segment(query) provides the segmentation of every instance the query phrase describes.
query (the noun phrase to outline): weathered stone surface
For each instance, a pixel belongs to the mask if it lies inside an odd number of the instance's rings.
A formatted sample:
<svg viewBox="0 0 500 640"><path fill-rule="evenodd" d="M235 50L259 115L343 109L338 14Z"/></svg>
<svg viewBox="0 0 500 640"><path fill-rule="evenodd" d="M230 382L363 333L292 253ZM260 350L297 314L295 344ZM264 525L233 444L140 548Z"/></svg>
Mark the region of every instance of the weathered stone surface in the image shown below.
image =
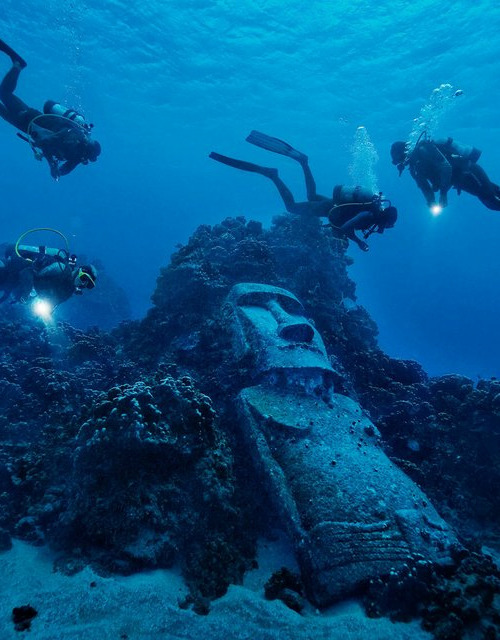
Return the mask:
<svg viewBox="0 0 500 640"><path fill-rule="evenodd" d="M269 374L277 375L284 370L286 377L285 383L291 382L293 371L309 370L308 378L312 379L313 369L323 376L334 373L323 342L315 327L304 317L304 308L295 295L279 287L255 283L242 283L233 286L226 300L235 313L235 328L237 333L235 341L236 358L240 359L248 355L255 358L255 367L258 376Z"/></svg>
<svg viewBox="0 0 500 640"><path fill-rule="evenodd" d="M239 424L255 465L296 548L309 595L318 605L326 605L336 598L356 590L362 583L394 570L400 570L411 557L419 556L435 563L451 563L451 547L458 545L456 537L414 482L393 464L378 445L378 432L355 401L339 394L328 393L328 376L332 371L320 336L303 316L303 310L294 295L279 288L253 283L243 283L233 287L227 299L233 311L231 319L235 325L236 351L255 351L255 377L264 376L263 384L242 390L238 398L241 420Z"/></svg>

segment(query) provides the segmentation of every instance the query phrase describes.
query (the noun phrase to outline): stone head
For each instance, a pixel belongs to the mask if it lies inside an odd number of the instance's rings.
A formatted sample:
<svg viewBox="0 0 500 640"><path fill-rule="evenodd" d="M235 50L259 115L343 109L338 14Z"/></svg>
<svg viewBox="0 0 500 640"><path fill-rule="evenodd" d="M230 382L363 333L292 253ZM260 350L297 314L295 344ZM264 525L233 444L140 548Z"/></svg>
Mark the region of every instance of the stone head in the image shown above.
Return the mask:
<svg viewBox="0 0 500 640"><path fill-rule="evenodd" d="M299 300L290 292L284 289L270 285L255 283L239 283L232 288L226 300L233 310L236 356L241 357L251 353L254 357L257 370L253 374L267 375L296 372L300 375L314 372L322 375L333 372L322 338L311 323L305 317L305 311Z"/></svg>

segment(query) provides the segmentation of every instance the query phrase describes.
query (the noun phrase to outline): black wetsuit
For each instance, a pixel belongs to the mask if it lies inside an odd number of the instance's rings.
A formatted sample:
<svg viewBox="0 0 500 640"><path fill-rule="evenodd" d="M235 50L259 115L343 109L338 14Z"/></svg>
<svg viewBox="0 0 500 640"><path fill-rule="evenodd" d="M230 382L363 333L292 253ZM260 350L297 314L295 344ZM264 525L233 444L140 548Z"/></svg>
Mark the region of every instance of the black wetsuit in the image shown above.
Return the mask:
<svg viewBox="0 0 500 640"><path fill-rule="evenodd" d="M63 264L59 262L54 263L34 272L34 288L40 298L46 299L56 306L67 300L75 293L81 293L75 285L75 281L78 271L78 267L71 267L67 264Z"/></svg>
<svg viewBox="0 0 500 640"><path fill-rule="evenodd" d="M327 217L329 212L333 205L333 202L331 198L317 194L315 181L310 170L306 155L302 160L298 160L303 170L305 180L307 196L307 202L296 202L291 191L281 179L277 169L265 167L212 152L210 157L224 164L242 170L260 174L271 179L278 190L285 206L286 210L290 213L301 215L311 215L319 217Z"/></svg>
<svg viewBox="0 0 500 640"><path fill-rule="evenodd" d="M1 304L10 298L14 301L25 301L29 296L33 287L33 268L32 264L23 259L16 254L14 244L4 245L4 258L0 260L0 289L3 293L0 299Z"/></svg>
<svg viewBox="0 0 500 640"><path fill-rule="evenodd" d="M280 178L277 169L266 167L213 152L209 155L214 160L241 170L257 173L271 179L278 191L288 212L293 214L320 217L328 217L332 226L335 237L352 239L365 252L369 246L355 235L354 230L367 230L374 225L379 225L379 231L383 231L383 223L380 216L382 211L380 200L377 196L360 187L346 188L341 185L335 187L332 198L317 194L315 181L309 166L307 156L299 153L293 158L301 165L305 179L307 202L296 202L291 191Z"/></svg>
<svg viewBox="0 0 500 640"><path fill-rule="evenodd" d="M41 111L30 107L14 94L21 70L21 68L14 65L7 73L0 84L0 117L25 133L28 133L29 126L33 119L42 115Z"/></svg>
<svg viewBox="0 0 500 640"><path fill-rule="evenodd" d="M356 242L361 249L367 250L368 246L355 235L355 231L363 231L376 230L382 234L384 227L384 212L380 196L358 186L354 187L346 187L338 184L333 191L332 207L328 216L334 235L348 238Z"/></svg>
<svg viewBox="0 0 500 640"><path fill-rule="evenodd" d="M5 257L0 260L0 290L4 292L0 299L0 304L10 298L14 302L23 302L28 300L33 289L39 297L49 301L55 306L67 300L74 294L81 293L75 283L78 272L78 267L72 266L64 259L64 254L57 252L35 254L31 253L25 254L31 256L29 260L17 254L13 244L5 245ZM20 252L24 257L25 251L20 247Z"/></svg>
<svg viewBox="0 0 500 640"><path fill-rule="evenodd" d="M14 94L21 70L20 66L14 65L7 73L0 84L0 116L8 122L30 137L34 145L39 148L49 164L52 176L57 179L60 175L66 175L80 163L85 161L88 136L82 129L66 118L45 114L38 110L30 107Z"/></svg>
<svg viewBox="0 0 500 640"><path fill-rule="evenodd" d="M447 194L450 188L455 188L459 194L462 190L476 196L487 207L494 210L500 210L500 187L494 183L490 181L486 173L477 163L482 152L472 147L465 147L455 142L450 138L440 140L423 140L419 142L409 156L408 163L411 174L424 196L429 207L435 202L435 193L439 191L440 195L439 201L442 206L447 206Z"/></svg>

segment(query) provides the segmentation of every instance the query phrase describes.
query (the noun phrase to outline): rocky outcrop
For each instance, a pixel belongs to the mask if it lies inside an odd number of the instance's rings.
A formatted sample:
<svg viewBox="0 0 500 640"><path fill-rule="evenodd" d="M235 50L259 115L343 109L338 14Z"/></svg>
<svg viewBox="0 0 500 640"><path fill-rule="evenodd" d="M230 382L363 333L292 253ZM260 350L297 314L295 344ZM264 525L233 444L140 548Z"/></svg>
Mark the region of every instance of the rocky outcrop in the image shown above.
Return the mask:
<svg viewBox="0 0 500 640"><path fill-rule="evenodd" d="M243 350L236 358L225 302L232 287L239 282L263 283L290 291L303 304L303 314L322 337L330 374L316 376L309 386L320 402L328 403L332 385L344 402L354 403L380 436L379 455L385 455L428 496L442 517L454 527L469 546L479 551L482 543L497 544L499 479L500 388L497 380L472 381L456 375L429 379L418 363L393 359L378 349L376 325L357 302L344 245L317 221L287 215L276 218L270 228L234 217L212 227L202 225L161 271L153 297L153 307L143 320L122 325L111 333L76 330L67 325L49 327L2 308L0 358L0 524L5 546L12 534L34 542L49 541L65 554L60 566L69 571L91 561L103 571L131 571L140 567L166 565L176 557L191 585L195 607L202 613L208 608L205 599L220 595L230 581L238 581L253 559L256 538L271 529L276 515L271 497L256 479L234 400L241 391L264 383L251 373L255 358ZM197 418L196 408L204 397L212 417ZM361 434L366 444L376 436ZM303 385L299 375L295 389Z"/></svg>

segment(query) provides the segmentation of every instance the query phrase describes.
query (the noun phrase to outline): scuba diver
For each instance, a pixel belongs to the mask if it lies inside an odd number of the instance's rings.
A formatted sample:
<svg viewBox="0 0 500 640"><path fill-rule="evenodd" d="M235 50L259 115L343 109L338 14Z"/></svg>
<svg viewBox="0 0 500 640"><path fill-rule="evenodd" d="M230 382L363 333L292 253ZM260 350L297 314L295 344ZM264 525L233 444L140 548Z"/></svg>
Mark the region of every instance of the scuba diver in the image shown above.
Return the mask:
<svg viewBox="0 0 500 640"><path fill-rule="evenodd" d="M392 228L397 220L397 209L389 204L384 208L383 204L389 202L382 198L382 194L373 194L370 190L359 187L346 187L342 185L336 185L333 190L333 205L328 214L329 222L335 237L350 239L358 245L361 250L368 251L369 247L365 241L373 232L383 233L385 229ZM364 241L357 237L355 233L356 230L363 232Z"/></svg>
<svg viewBox="0 0 500 640"><path fill-rule="evenodd" d="M394 142L391 147L391 153L392 163L398 167L400 177L407 165L411 174L424 196L428 205L434 213L439 213L441 209L447 206L447 195L450 188L456 188L458 195L463 191L475 196L488 208L494 210L500 210L500 187L494 183L490 181L485 171L477 163L482 151L472 147L465 147L455 142L451 137L440 140L431 140L424 131L419 138L413 150L409 151L406 143L402 141ZM439 192L439 201L436 202L435 192Z"/></svg>
<svg viewBox="0 0 500 640"><path fill-rule="evenodd" d="M25 303L32 301L43 301L50 306L50 312L73 295L81 295L84 289L90 290L96 286L97 272L93 265L86 265L78 266L76 262L77 258L66 249L55 248L42 245L38 246L26 245L19 243L26 235L35 231L45 231L49 229L35 229L27 232L21 236L15 245L11 244L6 245L4 256L0 261L0 290L4 291L0 299L0 303L7 301Z"/></svg>
<svg viewBox="0 0 500 640"><path fill-rule="evenodd" d="M36 109L30 107L14 94L20 73L27 65L26 61L1 39L0 50L11 58L12 66L0 84L0 116L23 133L16 134L22 139L29 143L33 150L37 159L45 158L49 164L51 175L55 180L70 173L77 165L96 161L101 152L101 145L90 137L92 125L87 124L82 116L75 111L64 107L51 100L46 101L43 108L43 113Z"/></svg>
<svg viewBox="0 0 500 640"><path fill-rule="evenodd" d="M243 161L212 152L209 157L224 164L246 171L257 173L271 179L278 190L287 211L293 214L323 217L328 217L335 237L352 240L364 251L368 250L368 244L356 236L355 230L363 231L365 240L375 231L382 233L384 229L393 227L397 218L397 209L382 198L382 194L374 194L360 187L349 188L338 184L334 189L332 198L317 194L315 181L309 166L307 156L283 141L254 130L246 139L250 143L267 150L294 159L301 165L304 175L307 194L307 202L296 202L291 192L278 175L278 170Z"/></svg>

